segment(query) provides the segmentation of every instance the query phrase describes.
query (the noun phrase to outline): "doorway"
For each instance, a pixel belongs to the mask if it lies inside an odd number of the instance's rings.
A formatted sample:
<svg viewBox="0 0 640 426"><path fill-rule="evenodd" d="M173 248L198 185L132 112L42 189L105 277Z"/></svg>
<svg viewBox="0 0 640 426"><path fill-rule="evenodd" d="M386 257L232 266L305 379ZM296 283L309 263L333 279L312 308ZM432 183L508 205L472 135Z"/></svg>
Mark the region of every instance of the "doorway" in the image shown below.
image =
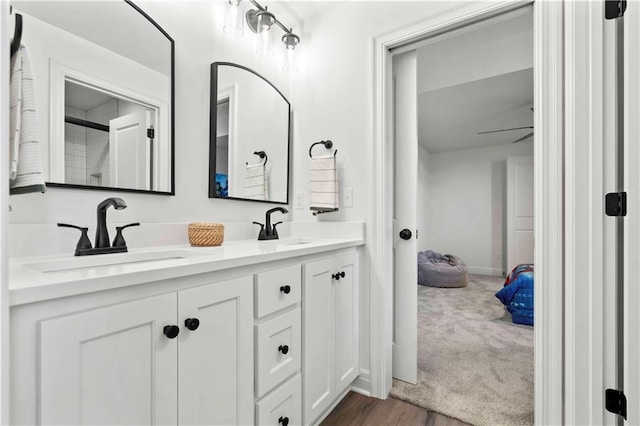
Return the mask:
<svg viewBox="0 0 640 426"><path fill-rule="evenodd" d="M533 264L533 30L532 7L526 7L409 45L393 56L394 112L394 273L395 279L393 375L396 379L390 395L471 423L533 423L533 330L530 324L533 307L533 286L518 288L518 296L528 296L528 318L512 317L495 295L503 287L504 275L518 263ZM513 298L504 301L511 311ZM524 274L514 286L521 286ZM410 237L411 230L420 238Z"/></svg>
<svg viewBox="0 0 640 426"><path fill-rule="evenodd" d="M396 235L390 225L393 215L391 198L393 177L391 133L392 88L391 63L393 55L408 44L454 29L520 8L523 4L489 4L481 2L453 8L448 12L415 25L384 34L374 39L374 134L373 171L372 180L375 188L371 221L373 229L370 242L372 263L371 270L372 291L371 304L371 394L385 399L392 386L393 334L393 261L392 242ZM535 147L536 169L536 186L544 192L536 191L536 218L544 226L536 228L535 262L545 267L536 274L538 282L563 282L562 237L557 231L562 229L563 205L554 201L563 197L563 100L564 68L558 59L563 53L563 4L554 2L541 2L534 5L534 36L536 49L535 104L539 106L534 113L537 138L542 136L547 144ZM561 286L544 286L535 296L544 303L536 303L536 309L545 310L536 324L536 389L535 396L537 421L543 423L563 423L563 355L562 330L557 327L563 317L562 304L563 296ZM538 200L554 200L546 204Z"/></svg>

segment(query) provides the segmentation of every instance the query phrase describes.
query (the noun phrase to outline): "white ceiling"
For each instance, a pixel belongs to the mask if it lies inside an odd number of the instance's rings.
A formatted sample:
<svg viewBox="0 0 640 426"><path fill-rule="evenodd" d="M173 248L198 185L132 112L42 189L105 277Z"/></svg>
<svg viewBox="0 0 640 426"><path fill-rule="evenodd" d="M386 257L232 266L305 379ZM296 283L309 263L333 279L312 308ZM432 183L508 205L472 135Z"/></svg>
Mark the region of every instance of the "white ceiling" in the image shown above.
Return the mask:
<svg viewBox="0 0 640 426"><path fill-rule="evenodd" d="M65 106L71 107L85 111L114 99L112 95L102 92L80 85L67 81L65 84Z"/></svg>
<svg viewBox="0 0 640 426"><path fill-rule="evenodd" d="M480 135L479 132L533 125L533 17L531 8L525 8L435 38L424 43L417 49L418 63L418 142L429 152L442 152L508 144L532 131L527 129Z"/></svg>
<svg viewBox="0 0 640 426"><path fill-rule="evenodd" d="M483 135L478 135L479 132L533 125L533 113L530 109L533 105L533 67L523 70L460 84L418 94L418 131L420 144L430 152L441 152L497 145L508 144L529 133L530 129L508 131Z"/></svg>

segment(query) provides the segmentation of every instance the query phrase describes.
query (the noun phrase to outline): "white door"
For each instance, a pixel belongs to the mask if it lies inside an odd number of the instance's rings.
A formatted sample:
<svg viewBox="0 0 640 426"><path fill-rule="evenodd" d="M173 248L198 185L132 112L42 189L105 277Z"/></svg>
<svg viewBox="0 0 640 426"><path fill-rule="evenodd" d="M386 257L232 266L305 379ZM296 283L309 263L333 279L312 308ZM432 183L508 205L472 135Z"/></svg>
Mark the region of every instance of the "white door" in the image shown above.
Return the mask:
<svg viewBox="0 0 640 426"><path fill-rule="evenodd" d="M180 326L178 362L179 376L178 390L179 396L179 424L224 425L253 424L253 301L252 294L253 280L251 276L240 278L190 289L178 293L178 325ZM192 325L195 318L200 322L195 330L188 329L187 320L191 320Z"/></svg>
<svg viewBox="0 0 640 426"><path fill-rule="evenodd" d="M412 51L393 57L394 99L394 125L395 129L394 142L394 169L395 173L394 186L394 327L393 350L393 377L414 384L417 380L417 253L416 234L418 146L417 113L417 67L416 52Z"/></svg>
<svg viewBox="0 0 640 426"><path fill-rule="evenodd" d="M339 279L333 280L335 321L335 377L336 393L339 394L348 387L359 374L359 339L358 326L359 322L358 283L358 269L354 254L336 257L335 272L340 274Z"/></svg>
<svg viewBox="0 0 640 426"><path fill-rule="evenodd" d="M304 265L304 277L303 304L304 308L303 331L303 366L304 370L303 383L303 412L304 424L309 424L328 408L333 399L335 391L334 343L335 317L332 288L332 274L336 273L333 258L327 258Z"/></svg>
<svg viewBox="0 0 640 426"><path fill-rule="evenodd" d="M142 189L150 189L150 148L147 137L147 111L141 111L109 120L109 177L110 185L114 187Z"/></svg>
<svg viewBox="0 0 640 426"><path fill-rule="evenodd" d="M638 118L640 114L640 59L637 48L640 38L640 11L636 3L630 3L624 16L625 46L624 56L625 60L624 81L625 94L624 169L624 188L628 195L627 216L622 219L624 224L624 283L623 330L623 383L618 385L624 390L627 401L627 424L634 425L640 424L640 363L640 304L640 145L640 124Z"/></svg>
<svg viewBox="0 0 640 426"><path fill-rule="evenodd" d="M508 157L507 162L507 262L505 270L508 274L516 264L534 264L534 180L533 157L526 157Z"/></svg>
<svg viewBox="0 0 640 426"><path fill-rule="evenodd" d="M177 339L170 339L163 334L164 326L175 325L177 315L176 294L172 293L67 316L42 322L40 332L40 424L107 424L112 425L177 424Z"/></svg>

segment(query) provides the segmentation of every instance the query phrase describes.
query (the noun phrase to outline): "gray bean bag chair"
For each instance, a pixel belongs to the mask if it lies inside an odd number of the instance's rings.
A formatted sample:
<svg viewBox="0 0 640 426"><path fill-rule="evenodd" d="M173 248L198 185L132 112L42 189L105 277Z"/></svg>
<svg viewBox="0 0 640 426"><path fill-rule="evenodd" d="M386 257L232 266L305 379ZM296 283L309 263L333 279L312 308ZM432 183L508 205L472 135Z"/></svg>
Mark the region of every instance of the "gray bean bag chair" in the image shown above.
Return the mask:
<svg viewBox="0 0 640 426"><path fill-rule="evenodd" d="M433 287L441 287L450 288L467 286L468 269L463 260L453 255L447 254L443 255L431 250L418 253L418 284Z"/></svg>

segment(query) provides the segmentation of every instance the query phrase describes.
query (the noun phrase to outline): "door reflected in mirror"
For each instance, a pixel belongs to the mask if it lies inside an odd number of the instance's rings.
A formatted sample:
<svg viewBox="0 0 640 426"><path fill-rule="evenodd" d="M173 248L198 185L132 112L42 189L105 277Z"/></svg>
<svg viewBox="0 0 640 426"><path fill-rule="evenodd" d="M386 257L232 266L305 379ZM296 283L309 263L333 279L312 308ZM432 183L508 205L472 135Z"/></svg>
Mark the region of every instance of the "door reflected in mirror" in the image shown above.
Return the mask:
<svg viewBox="0 0 640 426"><path fill-rule="evenodd" d="M61 188L101 189L174 194L174 41L149 15L131 1L62 1L15 1L12 7L23 16L22 42L29 52L35 84L36 109L47 185Z"/></svg>
<svg viewBox="0 0 640 426"><path fill-rule="evenodd" d="M157 107L150 107L141 103L119 97L113 94L71 81L67 79L65 83L65 138L64 184L130 188L145 190L151 190L157 180L157 150L154 145L159 136L156 131Z"/></svg>
<svg viewBox="0 0 640 426"><path fill-rule="evenodd" d="M290 116L290 104L281 92L271 83L253 70L240 65L229 63L212 63L211 93L209 198L223 198L284 204L288 203Z"/></svg>

